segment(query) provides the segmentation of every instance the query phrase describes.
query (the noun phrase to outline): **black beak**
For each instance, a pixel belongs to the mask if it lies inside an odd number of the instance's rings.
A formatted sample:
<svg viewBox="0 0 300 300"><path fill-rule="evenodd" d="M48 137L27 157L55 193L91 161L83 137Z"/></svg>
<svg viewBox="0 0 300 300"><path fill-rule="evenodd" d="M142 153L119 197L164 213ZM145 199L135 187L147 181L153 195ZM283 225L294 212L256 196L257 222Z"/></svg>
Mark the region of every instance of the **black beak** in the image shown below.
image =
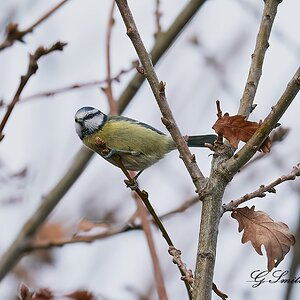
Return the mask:
<svg viewBox="0 0 300 300"><path fill-rule="evenodd" d="M83 121L84 120L80 119L75 118L75 122L81 125L83 125Z"/></svg>

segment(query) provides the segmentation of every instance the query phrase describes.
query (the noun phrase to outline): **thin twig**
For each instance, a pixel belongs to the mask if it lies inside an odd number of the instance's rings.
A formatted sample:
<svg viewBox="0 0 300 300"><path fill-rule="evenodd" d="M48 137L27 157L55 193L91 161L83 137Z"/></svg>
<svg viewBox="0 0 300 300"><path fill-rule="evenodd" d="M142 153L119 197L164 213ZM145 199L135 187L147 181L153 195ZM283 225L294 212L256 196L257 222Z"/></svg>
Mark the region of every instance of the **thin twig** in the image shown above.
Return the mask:
<svg viewBox="0 0 300 300"><path fill-rule="evenodd" d="M107 85L103 90L105 93L107 97L108 102L110 109L110 114L114 115L118 114L117 109L117 104L114 98L113 93L112 87L111 70L111 41L112 29L114 25L114 17L113 17L115 6L115 2L116 1L112 0L112 4L109 16L107 29L106 38L106 63L107 81Z"/></svg>
<svg viewBox="0 0 300 300"><path fill-rule="evenodd" d="M189 292L192 296L193 292L193 288L192 288L194 280L192 270L187 268L186 264L182 261L181 256L181 251L177 249L173 246L170 246L168 250L169 254L173 257L173 263L176 264L181 271L181 274L183 274L181 280L182 280L188 283L187 287L188 286L190 290Z"/></svg>
<svg viewBox="0 0 300 300"><path fill-rule="evenodd" d="M136 193L133 193L134 197L136 201L137 207L137 211L141 220L143 230L145 234L147 241L153 264L154 272L154 277L156 285L157 292L160 300L166 300L168 299L161 270L159 263L158 256L155 247L148 218L147 215L147 211L140 199ZM106 56L107 78L107 86L103 90L107 97L108 102L110 109L110 114L114 115L118 115L117 104L113 95L112 83L111 74L111 41L112 29L114 25L115 21L113 16L115 8L115 2L116 1L112 0L112 4L109 16L106 38Z"/></svg>
<svg viewBox="0 0 300 300"><path fill-rule="evenodd" d="M184 212L185 211L192 206L199 203L200 205L199 196L195 196L188 199L176 208L160 216L160 219L163 219L175 214Z"/></svg>
<svg viewBox="0 0 300 300"><path fill-rule="evenodd" d="M27 247L27 252L38 250L47 249L54 247L62 247L66 245L80 243L91 243L95 241L114 236L115 235L135 230L141 230L142 228L140 224L135 224L129 220L123 224L107 227L105 231L98 234L82 236L77 234L70 238L70 237L63 238L52 240L33 240ZM177 213L182 212L197 203L199 203L198 197L194 197L187 200L176 208L166 213L159 216L158 219L163 220L169 218ZM153 218L149 218L149 222L155 223Z"/></svg>
<svg viewBox="0 0 300 300"><path fill-rule="evenodd" d="M291 80L288 84L286 89L276 104L276 105L271 108L271 112L269 114L262 123L256 132L246 144L231 158L227 161L225 167L227 170L229 175L231 176L237 172L243 166L250 160L257 151L266 138L270 133L285 112L296 96L299 91L300 87L300 69L299 67L295 74Z"/></svg>
<svg viewBox="0 0 300 300"><path fill-rule="evenodd" d="M69 92L73 90L86 88L95 86L98 87L102 85L107 84L108 80L109 79L105 79L101 80L95 80L81 83L77 83L65 86L60 88L48 90L48 91L41 92L27 96L23 98L20 98L19 103L24 103L28 101L44 97L49 97L54 96L58 94ZM131 71L136 68L137 65L136 62L133 62L131 67L127 69L123 69L116 75L110 79L111 81L120 82L121 78L121 76Z"/></svg>
<svg viewBox="0 0 300 300"><path fill-rule="evenodd" d="M137 210L142 222L142 227L146 237L153 264L154 271L155 277L154 275L158 295L160 300L166 300L168 299L160 266L153 239L151 232L149 221L147 217L147 211L140 201L140 199L135 192L134 194L137 206ZM113 16L115 8L115 2L116 1L112 0L112 4L109 16L106 38L106 56L107 78L107 86L103 90L107 97L108 102L110 109L110 114L114 115L118 114L117 108L117 104L114 98L113 93L111 75L111 41L112 29L114 25L115 21Z"/></svg>
<svg viewBox="0 0 300 300"><path fill-rule="evenodd" d="M157 290L158 296L160 300L166 300L168 299L166 289L165 290L164 278L162 274L161 267L160 267L158 255L155 246L154 241L151 230L150 223L148 216L148 213L146 209L141 200L136 193L133 193L137 206L137 211L139 216L141 220L141 225L146 237L151 257L153 265L155 285Z"/></svg>
<svg viewBox="0 0 300 300"><path fill-rule="evenodd" d="M33 74L35 74L38 69L38 65L37 63L40 58L52 52L57 51L62 51L64 47L66 44L65 43L57 42L52 46L48 48L40 47L32 54L29 55L29 63L27 71L25 75L21 76L21 79L19 85L15 94L12 100L9 105L8 104L7 110L0 124L0 142L4 137L3 130L15 106L19 100L20 96L28 81Z"/></svg>
<svg viewBox="0 0 300 300"><path fill-rule="evenodd" d="M119 225L110 226L103 232L97 234L91 235L85 235L77 234L71 237L68 237L51 240L36 240L34 239L24 247L24 252L29 253L33 251L42 250L48 250L55 247L63 247L67 245L75 244L80 243L92 243L96 241L117 235L123 233L129 232L135 230L142 230L141 225L137 224L132 225L132 224L127 223Z"/></svg>
<svg viewBox="0 0 300 300"><path fill-rule="evenodd" d="M253 103L258 86L262 73L262 68L265 55L266 51L269 46L268 40L271 32L273 23L276 15L278 6L281 1L275 0L266 0L258 34L257 36L255 48L254 52L251 56L252 60L246 84L240 103L238 114L241 115L249 116L252 110Z"/></svg>
<svg viewBox="0 0 300 300"><path fill-rule="evenodd" d="M140 190L136 182L130 175L124 166L121 159L117 154L114 158L115 162L120 168L128 180L124 182L128 185L127 186L129 187L137 194L144 204L148 211L151 215L156 225L157 225L169 247L176 249L168 233L157 214L156 213L152 205L149 200L148 193L144 190ZM177 264L177 265L182 276L182 279L184 282L190 299L192 299L192 291L191 284L189 281L189 277L185 272L185 270L181 267L182 266ZM105 148L107 147L103 144L101 145ZM179 251L178 254L179 256Z"/></svg>
<svg viewBox="0 0 300 300"><path fill-rule="evenodd" d="M160 22L162 14L160 10L160 0L155 0L155 10L154 15L155 13L156 28L155 37L158 37L159 33L160 35L162 31L161 22Z"/></svg>
<svg viewBox="0 0 300 300"><path fill-rule="evenodd" d="M290 130L287 128L281 126L275 130L271 133L270 137L272 148L273 150L274 148L274 146L277 145L284 140L287 136ZM263 153L262 153L257 154L257 155L241 168L241 170L248 167L254 163L265 157L267 157L269 156Z"/></svg>
<svg viewBox="0 0 300 300"><path fill-rule="evenodd" d="M230 201L229 203L223 205L224 212L228 211L232 211L238 207L240 205L245 202L257 197L261 198L266 196L266 192L271 193L276 193L275 186L276 186L286 181L293 180L297 179L295 178L299 176L300 176L300 163L296 165L298 166L294 166L292 170L289 174L281 176L269 184L267 185L262 185L256 190L248 194L246 194L238 199Z"/></svg>
<svg viewBox="0 0 300 300"><path fill-rule="evenodd" d="M35 22L25 30L19 30L18 28L18 24L12 23L8 24L6 28L6 37L4 41L0 45L0 51L13 45L15 41L16 41L24 42L24 36L28 34L29 33L33 32L34 29L43 22L56 11L69 0L63 0L54 7L47 12L46 14L41 17Z"/></svg>
<svg viewBox="0 0 300 300"><path fill-rule="evenodd" d="M187 24L191 20L206 1L207 0L194 0L192 1L188 1L186 5L174 20L168 29L160 34L155 41L155 43L150 53L151 59L154 66L163 55L174 42ZM145 76L144 76L139 73L137 73L132 79L127 86L119 98L119 110L123 111L130 101L135 95L145 80Z"/></svg>

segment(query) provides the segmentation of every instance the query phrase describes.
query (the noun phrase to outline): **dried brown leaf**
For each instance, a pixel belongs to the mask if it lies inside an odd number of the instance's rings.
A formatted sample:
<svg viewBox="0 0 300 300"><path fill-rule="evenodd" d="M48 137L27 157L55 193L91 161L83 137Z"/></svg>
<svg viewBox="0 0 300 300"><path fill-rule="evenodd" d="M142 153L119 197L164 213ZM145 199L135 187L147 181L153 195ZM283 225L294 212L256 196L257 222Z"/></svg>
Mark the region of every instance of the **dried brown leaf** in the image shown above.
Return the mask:
<svg viewBox="0 0 300 300"><path fill-rule="evenodd" d="M220 116L215 123L212 128L214 129L216 133L224 136L234 148L237 148L239 140L246 142L250 139L259 127L259 123L246 120L246 117L242 115L238 115L230 116L226 112L221 118ZM271 145L271 141L268 136L261 146L259 150L265 153L270 152Z"/></svg>
<svg viewBox="0 0 300 300"><path fill-rule="evenodd" d="M31 292L27 286L23 283L22 283L19 288L19 296L20 300L53 300L54 298L53 294L50 290L46 288L40 289L39 290L35 292L36 291Z"/></svg>
<svg viewBox="0 0 300 300"><path fill-rule="evenodd" d="M76 291L70 294L69 294L65 296L71 299L78 300L97 300L95 296L91 293L87 291L83 290L79 290L77 291Z"/></svg>
<svg viewBox="0 0 300 300"><path fill-rule="evenodd" d="M86 232L90 231L95 228L107 228L108 226L107 224L103 223L95 223L89 220L85 219L81 219L78 225L78 231Z"/></svg>
<svg viewBox="0 0 300 300"><path fill-rule="evenodd" d="M28 287L23 283L21 283L19 287L19 296L20 300L30 300L31 298L32 293L30 291Z"/></svg>
<svg viewBox="0 0 300 300"><path fill-rule="evenodd" d="M44 241L55 242L61 241L65 236L65 231L60 223L47 223L43 225L37 233L35 237L35 241L38 242Z"/></svg>
<svg viewBox="0 0 300 300"><path fill-rule="evenodd" d="M33 294L32 300L54 300L55 298L51 290L47 289L48 288L44 288L39 290Z"/></svg>
<svg viewBox="0 0 300 300"><path fill-rule="evenodd" d="M250 208L247 207L239 208L232 212L231 216L238 221L239 225L238 232L244 231L242 238L242 243L250 242L258 254L262 255L261 246L264 245L268 260L268 270L271 271L275 267L277 267L289 251L291 246L295 244L295 239L293 235L290 231L287 225L281 222L274 222L264 211L254 211L255 207L253 206Z"/></svg>

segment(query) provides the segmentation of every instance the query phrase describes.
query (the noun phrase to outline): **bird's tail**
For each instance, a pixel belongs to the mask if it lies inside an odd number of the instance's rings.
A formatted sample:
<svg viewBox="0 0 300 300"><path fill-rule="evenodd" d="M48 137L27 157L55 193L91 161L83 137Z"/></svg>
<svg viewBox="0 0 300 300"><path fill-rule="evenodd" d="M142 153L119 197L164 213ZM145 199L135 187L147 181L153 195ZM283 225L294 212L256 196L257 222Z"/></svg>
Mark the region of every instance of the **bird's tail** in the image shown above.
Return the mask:
<svg viewBox="0 0 300 300"><path fill-rule="evenodd" d="M189 147L205 147L205 143L213 144L216 141L217 137L216 135L199 135L195 136L189 136L187 142Z"/></svg>

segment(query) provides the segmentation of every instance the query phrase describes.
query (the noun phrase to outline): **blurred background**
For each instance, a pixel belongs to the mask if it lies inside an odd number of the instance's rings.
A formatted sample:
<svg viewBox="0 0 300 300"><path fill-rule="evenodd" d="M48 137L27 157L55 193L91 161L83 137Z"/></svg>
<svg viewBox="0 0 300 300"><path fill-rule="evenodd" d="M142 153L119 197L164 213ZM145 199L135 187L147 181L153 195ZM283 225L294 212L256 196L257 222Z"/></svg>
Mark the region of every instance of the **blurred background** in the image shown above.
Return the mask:
<svg viewBox="0 0 300 300"><path fill-rule="evenodd" d="M212 126L216 119L215 101L219 98L224 113L236 114L247 77L263 7L263 1L241 0L207 1L156 66L159 79L165 81L168 101L183 134L196 134L213 133ZM107 114L109 110L107 97L98 84L85 88L74 89L48 97L39 97L18 103L8 121L0 147L0 253L4 252L46 195L68 169L82 145L74 130L74 114L81 106L95 106ZM131 231L87 244L75 244L27 255L0 284L0 299L15 299L21 281L33 289L44 287L62 293L83 289L91 291L101 299L113 300L158 299L154 286L152 263L144 233L140 231ZM112 1L85 1L71 0L24 38L25 43L16 42L13 46L0 52L0 97L4 103L0 111L1 119L17 88L20 78L27 70L29 55L40 45L49 46L58 40L68 43L63 52L56 52L40 59L38 72L29 81L21 98L67 86L106 79L106 37ZM93 156L87 168L61 201L49 218L45 237L71 235L76 232L79 221L83 218L115 225L126 223L137 207L129 190L124 186L122 173L98 156ZM293 288L289 299L298 299L300 285L276 284L264 284L256 288L251 288L250 273L258 269L265 270L267 265L266 256L259 256L249 243L242 245L237 222L227 213L221 219L214 282L232 299L286 299L287 287ZM300 1L290 0L279 5L264 64L262 76L255 101L257 105L249 120L259 121L264 118L279 98L298 67L300 59L299 20ZM300 160L299 119L299 95L280 121L283 128L289 128L289 133L282 142L275 144L270 154L256 161L240 172L229 185L225 194L224 203L237 198L289 172ZM140 187L148 191L151 202L159 215L170 212L195 195L194 187L182 162L175 151L143 173L139 179ZM266 212L275 220L287 223L297 239L300 210L300 194L299 179L278 185L277 194L268 194L265 198L252 200L247 205ZM163 221L176 246L181 250L184 262L193 270L195 265L201 206L196 204L183 213L175 214ZM32 0L1 0L0 43L4 39L5 27L10 22L17 22L22 30L26 28L60 1ZM112 76L129 69L137 56L127 35L119 13L116 7L111 40L111 66ZM161 114L146 81L122 114L152 125L166 133L160 119ZM152 229L169 299L187 299L186 291L177 269L167 252L167 246L157 229ZM149 51L155 42L156 23L155 18L156 0L138 1L129 1L142 38ZM161 0L159 8L161 14L160 23L164 32L186 4L187 0ZM290 270L292 264L296 275L300 277L299 256L295 255L296 244L277 269ZM192 149L204 174L209 175L211 152L206 149ZM113 94L116 100L136 73L134 69L120 76L120 82L113 82Z"/></svg>

